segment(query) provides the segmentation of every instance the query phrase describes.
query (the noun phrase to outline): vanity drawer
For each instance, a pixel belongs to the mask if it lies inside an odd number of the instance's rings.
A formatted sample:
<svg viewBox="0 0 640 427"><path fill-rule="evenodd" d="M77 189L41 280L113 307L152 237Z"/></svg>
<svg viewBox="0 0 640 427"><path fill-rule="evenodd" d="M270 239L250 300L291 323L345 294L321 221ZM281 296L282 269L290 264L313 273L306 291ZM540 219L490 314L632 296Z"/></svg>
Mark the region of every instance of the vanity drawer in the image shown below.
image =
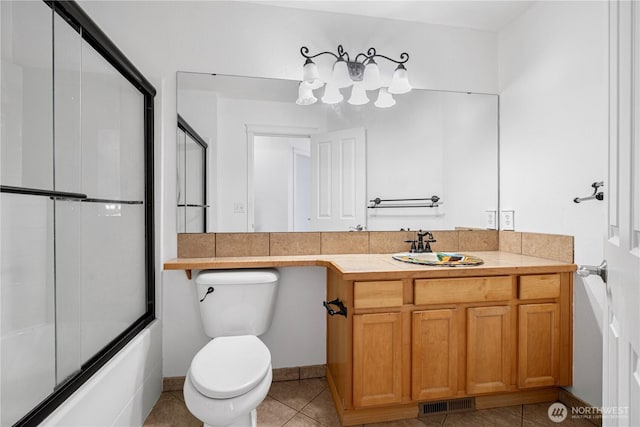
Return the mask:
<svg viewBox="0 0 640 427"><path fill-rule="evenodd" d="M455 303L494 301L508 300L512 298L512 278L509 276L498 276L494 277L477 277L445 279L415 279L414 300L415 305L428 304Z"/></svg>
<svg viewBox="0 0 640 427"><path fill-rule="evenodd" d="M373 308L398 307L403 305L403 281L362 281L360 282L354 282L354 308Z"/></svg>
<svg viewBox="0 0 640 427"><path fill-rule="evenodd" d="M522 300L548 298L558 298L560 295L560 274L547 274L543 275L539 275L519 276L519 286L518 297Z"/></svg>

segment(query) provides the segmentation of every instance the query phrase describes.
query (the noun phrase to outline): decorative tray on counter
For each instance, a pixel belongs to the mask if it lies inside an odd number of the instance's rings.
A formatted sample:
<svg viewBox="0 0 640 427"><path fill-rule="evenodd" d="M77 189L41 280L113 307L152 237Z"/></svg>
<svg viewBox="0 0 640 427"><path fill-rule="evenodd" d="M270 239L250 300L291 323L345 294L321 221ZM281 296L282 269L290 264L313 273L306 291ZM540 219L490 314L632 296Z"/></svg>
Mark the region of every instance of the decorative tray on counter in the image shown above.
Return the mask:
<svg viewBox="0 0 640 427"><path fill-rule="evenodd" d="M424 265L452 267L461 266L471 266L483 264L483 260L477 257L458 253L441 252L415 253L406 252L392 255L393 259L404 262Z"/></svg>

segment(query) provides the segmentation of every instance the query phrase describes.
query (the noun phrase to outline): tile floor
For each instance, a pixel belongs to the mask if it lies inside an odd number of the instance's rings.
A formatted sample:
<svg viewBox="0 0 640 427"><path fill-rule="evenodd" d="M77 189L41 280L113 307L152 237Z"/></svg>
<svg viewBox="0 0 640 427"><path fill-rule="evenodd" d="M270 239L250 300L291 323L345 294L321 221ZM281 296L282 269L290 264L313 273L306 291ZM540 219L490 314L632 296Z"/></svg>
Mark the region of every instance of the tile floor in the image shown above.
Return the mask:
<svg viewBox="0 0 640 427"><path fill-rule="evenodd" d="M313 426L326 427L341 427L325 379L315 379L274 382L267 397L257 410L259 427L309 427ZM433 427L437 426L456 427L540 427L544 426L595 427L591 423L583 419L567 419L560 423L552 422L546 414L550 403L542 403L443 415L434 415L427 418L423 418L365 425L368 427ZM144 427L190 427L203 426L200 422L190 414L184 403L184 399L181 391L172 391L163 393L145 422Z"/></svg>

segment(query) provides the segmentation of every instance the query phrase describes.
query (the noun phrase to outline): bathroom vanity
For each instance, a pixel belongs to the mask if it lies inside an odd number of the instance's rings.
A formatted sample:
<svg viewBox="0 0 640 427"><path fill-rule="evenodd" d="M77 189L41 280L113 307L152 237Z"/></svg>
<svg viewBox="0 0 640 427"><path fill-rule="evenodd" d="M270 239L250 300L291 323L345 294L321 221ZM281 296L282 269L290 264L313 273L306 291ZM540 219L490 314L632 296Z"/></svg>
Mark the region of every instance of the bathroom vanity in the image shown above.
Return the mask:
<svg viewBox="0 0 640 427"><path fill-rule="evenodd" d="M327 377L335 404L344 425L417 417L419 409L417 403L436 402L441 406L484 408L557 399L557 387L572 384L572 276L576 266L503 252L473 253L485 260L484 266L461 268L408 266L399 265L396 271L370 272L357 268L329 268L327 276L327 299L343 303L347 314L329 316L327 323Z"/></svg>
<svg viewBox="0 0 640 427"><path fill-rule="evenodd" d="M446 267L416 265L394 260L390 254L362 254L193 258L179 258L165 263L165 269L196 269L320 266L327 267L327 378L332 396L343 426L418 417L420 411L428 413L430 407L418 403L434 403L437 408L484 408L556 400L560 386L572 385L572 304L574 264L503 251L468 251L464 253L484 259L480 266Z"/></svg>

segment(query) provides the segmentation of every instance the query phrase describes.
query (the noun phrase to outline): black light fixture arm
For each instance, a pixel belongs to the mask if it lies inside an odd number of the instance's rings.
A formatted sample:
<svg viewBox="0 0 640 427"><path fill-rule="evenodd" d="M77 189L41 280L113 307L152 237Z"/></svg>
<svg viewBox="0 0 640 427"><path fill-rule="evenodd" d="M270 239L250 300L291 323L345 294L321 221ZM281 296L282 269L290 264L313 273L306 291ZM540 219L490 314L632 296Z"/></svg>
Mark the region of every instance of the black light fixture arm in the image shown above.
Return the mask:
<svg viewBox="0 0 640 427"><path fill-rule="evenodd" d="M405 52L400 54L400 59L396 60L384 55L378 54L375 48L372 47L368 49L366 54L361 52L356 55L354 62L360 62L361 64L365 64L377 57L382 58L399 65L405 64L409 59L409 54ZM309 55L309 48L305 46L301 47L300 51L301 55L309 61L312 59L322 55L328 54L332 56L337 60L344 60L347 62L351 62L350 56L344 49L343 45L338 45L337 54L329 51L321 52L313 55Z"/></svg>
<svg viewBox="0 0 640 427"><path fill-rule="evenodd" d="M375 48L371 47L368 50L366 54L360 52L355 58L356 63L361 56L365 58L361 63L366 63L375 58L380 57L385 59L389 61L400 65L406 63L409 59L409 54L405 52L400 54L400 60L396 60L391 58L384 55L378 54L377 53Z"/></svg>
<svg viewBox="0 0 640 427"><path fill-rule="evenodd" d="M328 51L321 52L314 55L309 55L309 49L305 46L301 47L300 52L302 56L306 58L308 63L312 59L322 55L328 54L333 56L337 60L344 59L345 55L348 63L349 57L348 53L344 52L342 45L338 45L338 55L332 52Z"/></svg>

